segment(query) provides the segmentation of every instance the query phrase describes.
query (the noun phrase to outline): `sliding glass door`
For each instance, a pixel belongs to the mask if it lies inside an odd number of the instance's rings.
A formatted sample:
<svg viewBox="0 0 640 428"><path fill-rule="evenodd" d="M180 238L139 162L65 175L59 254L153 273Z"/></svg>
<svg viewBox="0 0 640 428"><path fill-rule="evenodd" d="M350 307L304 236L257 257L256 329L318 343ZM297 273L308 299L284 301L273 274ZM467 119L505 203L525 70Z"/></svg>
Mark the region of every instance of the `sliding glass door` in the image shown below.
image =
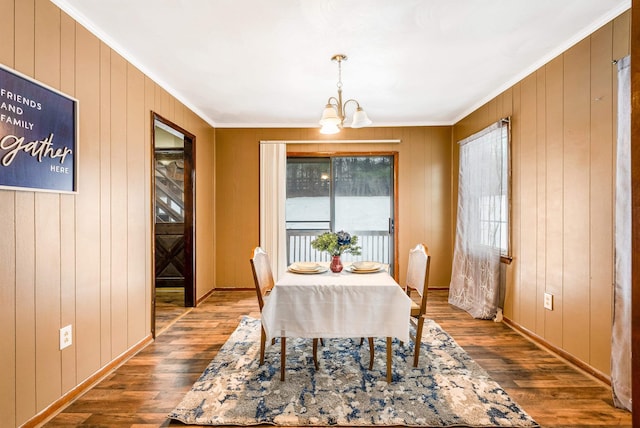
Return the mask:
<svg viewBox="0 0 640 428"><path fill-rule="evenodd" d="M287 162L287 188L286 211L287 247L287 262L304 261L328 261L328 256L311 249L310 242L319 234L325 231L345 231L357 236L363 252L360 256L343 255L343 261L358 260L376 261L387 264L393 269L394 251L394 157L390 155L354 155L348 156L314 157L288 157Z"/></svg>

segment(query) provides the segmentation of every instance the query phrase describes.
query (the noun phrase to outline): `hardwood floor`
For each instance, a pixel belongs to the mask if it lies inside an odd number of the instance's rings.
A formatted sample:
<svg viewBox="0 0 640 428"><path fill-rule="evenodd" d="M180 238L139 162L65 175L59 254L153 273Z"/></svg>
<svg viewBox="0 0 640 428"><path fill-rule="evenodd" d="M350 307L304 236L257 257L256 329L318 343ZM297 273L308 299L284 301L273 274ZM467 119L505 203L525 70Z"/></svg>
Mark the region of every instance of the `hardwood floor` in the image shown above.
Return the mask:
<svg viewBox="0 0 640 428"><path fill-rule="evenodd" d="M178 422L167 420L166 416L181 399L237 326L242 315L260 316L254 291L216 291L207 300L161 332L155 341L66 408L44 426L51 427L152 427L185 426ZM464 312L448 305L446 291L437 290L430 292L427 314L436 321L543 427L607 427L618 426L631 427L631 414L613 407L610 389L524 338L504 324L473 319Z"/></svg>
<svg viewBox="0 0 640 428"><path fill-rule="evenodd" d="M185 307L185 301L184 288L169 288L163 287L161 288L156 288L156 312L155 316L156 324L156 335L162 334L163 331L183 315L192 309Z"/></svg>

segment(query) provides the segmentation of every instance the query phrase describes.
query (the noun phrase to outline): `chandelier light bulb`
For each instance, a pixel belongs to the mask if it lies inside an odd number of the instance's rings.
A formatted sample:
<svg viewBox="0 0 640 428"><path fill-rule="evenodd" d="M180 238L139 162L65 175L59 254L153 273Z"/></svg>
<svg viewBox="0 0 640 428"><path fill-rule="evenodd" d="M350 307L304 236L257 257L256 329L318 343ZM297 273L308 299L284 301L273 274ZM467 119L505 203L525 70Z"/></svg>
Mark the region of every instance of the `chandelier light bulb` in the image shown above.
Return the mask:
<svg viewBox="0 0 640 428"><path fill-rule="evenodd" d="M340 128L335 124L323 124L320 130L320 133L325 134L335 134L340 132Z"/></svg>
<svg viewBox="0 0 640 428"><path fill-rule="evenodd" d="M337 126L341 124L341 120L337 113L335 108L331 104L327 104L323 112L321 120L319 121L320 125L329 125L329 124Z"/></svg>
<svg viewBox="0 0 640 428"><path fill-rule="evenodd" d="M372 121L368 117L366 113L362 108L358 106L353 116L353 120L351 126L353 128L360 128L368 126L372 124Z"/></svg>

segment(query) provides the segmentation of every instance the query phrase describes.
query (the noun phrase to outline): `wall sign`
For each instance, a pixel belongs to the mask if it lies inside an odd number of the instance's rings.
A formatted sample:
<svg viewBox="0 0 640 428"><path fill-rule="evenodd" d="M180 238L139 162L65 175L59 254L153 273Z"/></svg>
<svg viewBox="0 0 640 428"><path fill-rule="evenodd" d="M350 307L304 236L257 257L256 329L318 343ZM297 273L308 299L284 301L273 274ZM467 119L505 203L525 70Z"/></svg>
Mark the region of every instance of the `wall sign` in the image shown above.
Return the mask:
<svg viewBox="0 0 640 428"><path fill-rule="evenodd" d="M63 192L77 192L78 134L78 101L15 71L0 65L0 188L40 191Z"/></svg>

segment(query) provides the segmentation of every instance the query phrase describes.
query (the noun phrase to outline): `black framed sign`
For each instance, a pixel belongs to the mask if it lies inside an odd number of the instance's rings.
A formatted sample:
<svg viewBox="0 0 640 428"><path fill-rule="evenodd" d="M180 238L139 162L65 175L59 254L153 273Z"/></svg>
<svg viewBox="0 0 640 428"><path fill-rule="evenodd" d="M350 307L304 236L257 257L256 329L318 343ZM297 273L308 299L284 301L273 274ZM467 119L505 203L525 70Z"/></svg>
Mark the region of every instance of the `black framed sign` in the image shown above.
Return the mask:
<svg viewBox="0 0 640 428"><path fill-rule="evenodd" d="M78 101L60 92L6 67L0 64L0 188L8 189L73 193L77 191L78 137Z"/></svg>

